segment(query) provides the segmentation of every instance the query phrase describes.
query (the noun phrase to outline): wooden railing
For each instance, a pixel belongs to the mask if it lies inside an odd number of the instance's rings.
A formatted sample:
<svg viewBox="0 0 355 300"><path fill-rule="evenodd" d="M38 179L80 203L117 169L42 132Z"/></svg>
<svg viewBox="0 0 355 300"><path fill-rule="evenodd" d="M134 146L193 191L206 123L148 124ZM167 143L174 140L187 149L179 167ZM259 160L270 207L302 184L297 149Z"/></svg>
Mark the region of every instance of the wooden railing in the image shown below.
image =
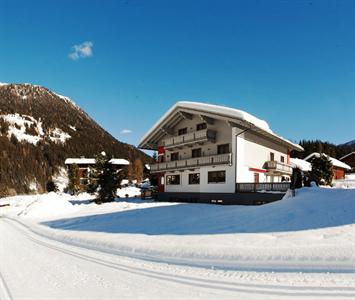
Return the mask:
<svg viewBox="0 0 355 300"><path fill-rule="evenodd" d="M290 183L288 182L277 182L273 183L272 182L268 183L237 183L236 186L236 191L239 192L252 192L269 191L273 191L286 192L290 187Z"/></svg>
<svg viewBox="0 0 355 300"><path fill-rule="evenodd" d="M171 137L163 140L163 144L165 148L170 148L180 146L191 143L205 141L210 141L214 142L216 138L216 131L209 129L204 129L206 130L202 130L189 133L182 135Z"/></svg>
<svg viewBox="0 0 355 300"><path fill-rule="evenodd" d="M169 170L183 169L187 169L202 166L210 165L231 164L232 162L232 157L231 153L225 153L227 154L222 154L202 157L185 159L181 160L151 164L151 172L154 173L161 172Z"/></svg>

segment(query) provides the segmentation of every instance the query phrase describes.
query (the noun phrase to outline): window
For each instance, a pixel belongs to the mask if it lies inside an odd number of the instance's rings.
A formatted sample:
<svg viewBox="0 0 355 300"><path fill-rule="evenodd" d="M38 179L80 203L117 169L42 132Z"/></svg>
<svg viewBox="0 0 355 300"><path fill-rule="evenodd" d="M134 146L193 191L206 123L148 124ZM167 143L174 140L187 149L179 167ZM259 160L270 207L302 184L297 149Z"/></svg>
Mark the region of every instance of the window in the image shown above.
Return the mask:
<svg viewBox="0 0 355 300"><path fill-rule="evenodd" d="M270 152L270 161L274 161L274 153L272 152Z"/></svg>
<svg viewBox="0 0 355 300"><path fill-rule="evenodd" d="M203 156L201 154L201 148L196 148L198 149L192 149L192 158L195 158Z"/></svg>
<svg viewBox="0 0 355 300"><path fill-rule="evenodd" d="M229 144L221 144L223 145L218 145L217 148L217 154L224 154L229 153Z"/></svg>
<svg viewBox="0 0 355 300"><path fill-rule="evenodd" d="M166 178L166 184L169 185L179 185L180 183L180 175L167 175Z"/></svg>
<svg viewBox="0 0 355 300"><path fill-rule="evenodd" d="M280 158L282 163L284 163L284 156L280 156L282 157Z"/></svg>
<svg viewBox="0 0 355 300"><path fill-rule="evenodd" d="M171 161L177 161L179 158L179 153L177 152L173 152L175 153L171 153Z"/></svg>
<svg viewBox="0 0 355 300"><path fill-rule="evenodd" d="M187 133L187 128L183 128L178 130L178 135L182 135Z"/></svg>
<svg viewBox="0 0 355 300"><path fill-rule="evenodd" d="M199 123L201 124L197 124L196 127L196 131L203 130L207 128L207 124L205 123Z"/></svg>
<svg viewBox="0 0 355 300"><path fill-rule="evenodd" d="M189 174L189 184L200 184L200 173L192 173L194 174Z"/></svg>
<svg viewBox="0 0 355 300"><path fill-rule="evenodd" d="M208 183L224 183L226 180L226 172L224 171L210 171L212 172L208 172Z"/></svg>

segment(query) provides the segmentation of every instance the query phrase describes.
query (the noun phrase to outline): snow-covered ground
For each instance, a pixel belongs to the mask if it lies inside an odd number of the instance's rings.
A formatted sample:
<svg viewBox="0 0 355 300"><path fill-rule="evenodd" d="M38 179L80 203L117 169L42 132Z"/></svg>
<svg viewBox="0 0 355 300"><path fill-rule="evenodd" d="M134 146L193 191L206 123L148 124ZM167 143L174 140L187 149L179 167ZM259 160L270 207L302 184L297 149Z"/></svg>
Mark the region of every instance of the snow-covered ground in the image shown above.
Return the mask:
<svg viewBox="0 0 355 300"><path fill-rule="evenodd" d="M355 189L313 188L303 188L297 192L296 197L261 206L225 206L144 201L138 198L120 199L116 202L100 205L88 201L90 195L72 196L51 193L46 195L12 197L0 200L0 204L8 203L10 206L0 208L0 235L10 241L0 246L0 257L6 257L6 268L0 262L0 288L1 274L12 294L20 295L22 290L17 290L15 282L19 283L16 274L24 281L28 272L22 268L30 269L31 261L38 263L34 273L44 273L40 292L30 286L25 288L29 295L57 297L61 296L94 297L100 293L101 298L136 297L155 299L178 298L233 299L237 296L244 299L287 299L297 297L311 299L355 298ZM54 273L40 269L44 263L53 264ZM30 254L32 247L34 253L24 262L20 248ZM74 284L85 288L82 292L75 291ZM49 257L51 252L61 252L58 257ZM96 270L88 265L99 263Z"/></svg>
<svg viewBox="0 0 355 300"><path fill-rule="evenodd" d="M333 181L333 185L338 188L351 188L355 189L355 174L346 174L344 179L335 180Z"/></svg>

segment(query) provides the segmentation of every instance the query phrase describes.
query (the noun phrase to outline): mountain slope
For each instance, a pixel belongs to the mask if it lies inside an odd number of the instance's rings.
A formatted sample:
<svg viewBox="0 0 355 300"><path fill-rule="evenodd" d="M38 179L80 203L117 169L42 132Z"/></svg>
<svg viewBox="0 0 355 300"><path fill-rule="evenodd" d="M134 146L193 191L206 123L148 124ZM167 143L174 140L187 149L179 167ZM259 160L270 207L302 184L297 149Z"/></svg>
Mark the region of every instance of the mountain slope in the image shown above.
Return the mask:
<svg viewBox="0 0 355 300"><path fill-rule="evenodd" d="M353 140L348 142L338 145L340 146L355 147L355 140Z"/></svg>
<svg viewBox="0 0 355 300"><path fill-rule="evenodd" d="M64 160L68 157L77 157L82 156L91 157L103 151L115 157L125 158L132 161L139 157L143 162L149 162L151 158L133 146L118 141L102 128L81 109L68 98L57 94L43 87L27 84L0 84L0 191L10 191L20 193L26 193L30 191L30 186L37 186L39 192L43 190L47 181L57 172L59 167L64 165Z"/></svg>

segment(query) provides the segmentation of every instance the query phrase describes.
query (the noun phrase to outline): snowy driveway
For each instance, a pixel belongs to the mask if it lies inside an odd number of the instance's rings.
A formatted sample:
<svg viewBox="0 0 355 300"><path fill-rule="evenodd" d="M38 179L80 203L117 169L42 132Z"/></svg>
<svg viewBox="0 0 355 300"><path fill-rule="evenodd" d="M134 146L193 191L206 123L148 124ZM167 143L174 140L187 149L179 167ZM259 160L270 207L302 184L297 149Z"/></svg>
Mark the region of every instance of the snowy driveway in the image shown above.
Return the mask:
<svg viewBox="0 0 355 300"><path fill-rule="evenodd" d="M237 299L292 299L296 297L304 299L355 299L354 274L318 274L243 272L228 271L178 266L161 263L154 263L95 251L60 243L38 235L14 220L0 217L1 244L0 242L0 299L138 299Z"/></svg>

